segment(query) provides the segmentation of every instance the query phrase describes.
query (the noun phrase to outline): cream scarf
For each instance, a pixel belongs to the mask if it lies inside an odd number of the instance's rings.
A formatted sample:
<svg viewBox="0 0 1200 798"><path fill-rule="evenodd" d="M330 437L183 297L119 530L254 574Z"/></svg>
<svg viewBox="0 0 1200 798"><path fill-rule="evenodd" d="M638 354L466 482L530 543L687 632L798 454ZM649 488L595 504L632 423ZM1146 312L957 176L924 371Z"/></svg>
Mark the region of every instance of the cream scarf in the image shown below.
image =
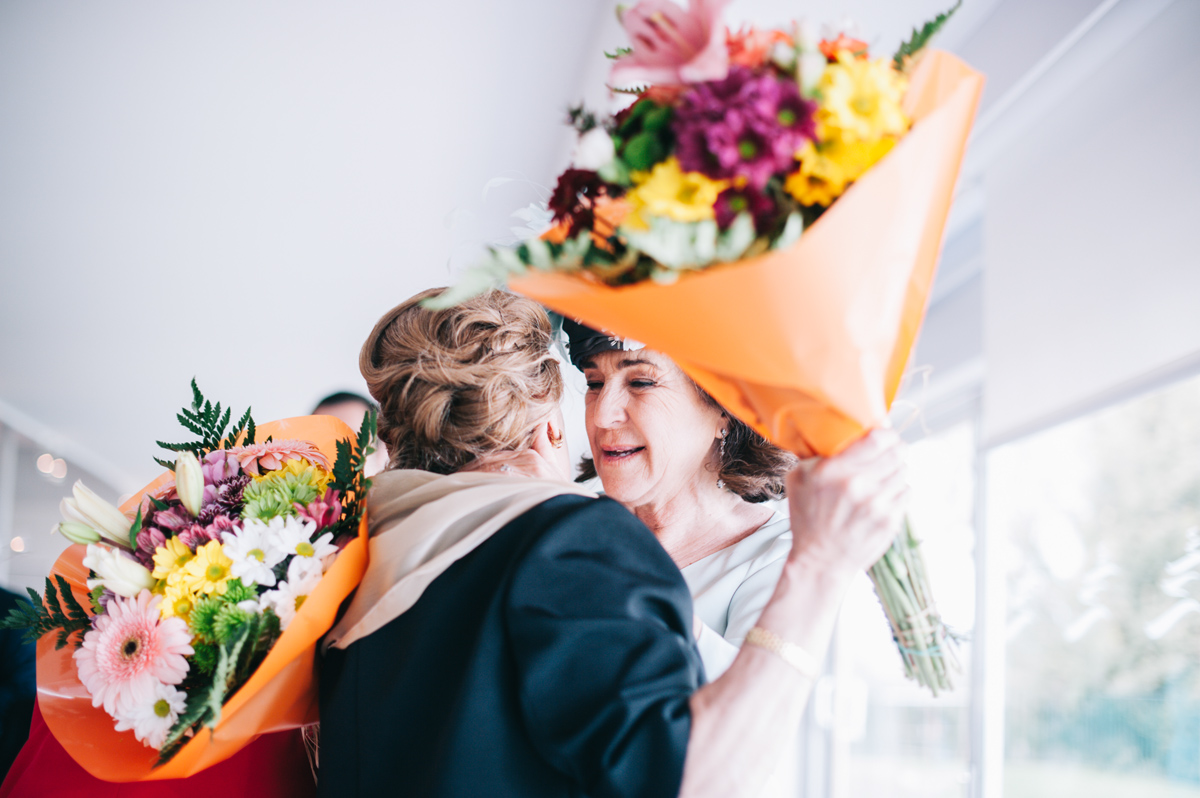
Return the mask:
<svg viewBox="0 0 1200 798"><path fill-rule="evenodd" d="M367 498L369 526L369 566L345 614L324 639L323 649L345 647L376 631L412 607L433 580L515 518L555 496L567 494L594 497L594 493L569 483L481 472L470 472L441 475L419 470L391 470L376 475Z"/></svg>

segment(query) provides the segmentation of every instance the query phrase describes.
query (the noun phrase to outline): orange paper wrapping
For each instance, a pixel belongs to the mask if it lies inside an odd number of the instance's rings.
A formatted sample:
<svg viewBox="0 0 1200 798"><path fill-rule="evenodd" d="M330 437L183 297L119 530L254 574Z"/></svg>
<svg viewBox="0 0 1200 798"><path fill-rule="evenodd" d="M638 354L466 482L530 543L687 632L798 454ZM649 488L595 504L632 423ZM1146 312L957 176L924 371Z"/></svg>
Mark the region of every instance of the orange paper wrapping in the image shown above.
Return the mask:
<svg viewBox="0 0 1200 798"><path fill-rule="evenodd" d="M729 265L682 276L676 283L610 287L586 277L560 273L530 273L510 281L510 287L571 318L666 353L719 402L774 443L804 456L835 454L884 420L901 380L925 310L957 177L984 78L950 54L931 50L916 67L904 103L913 122L913 128L891 152L851 187L792 247Z"/></svg>
<svg viewBox="0 0 1200 798"><path fill-rule="evenodd" d="M92 707L91 698L78 678L71 645L55 651L53 636L44 636L37 645L38 702L47 725L69 754L94 777L113 782L145 781L188 777L228 758L263 733L304 726L318 721L314 660L317 642L329 629L342 602L358 584L367 565L367 525L365 513L357 537L345 547L251 678L225 703L219 724L212 730L204 728L166 764L154 770L158 752L139 743L132 732L115 732L113 719L101 708ZM330 416L309 416L259 425L257 438L296 439L310 441L333 462L336 457L335 441L357 437L344 422ZM89 606L86 584L88 570L81 564L86 547L74 544L61 555L51 572L66 577L82 606ZM167 471L122 506L122 511L132 511L146 492L157 488L173 476Z"/></svg>

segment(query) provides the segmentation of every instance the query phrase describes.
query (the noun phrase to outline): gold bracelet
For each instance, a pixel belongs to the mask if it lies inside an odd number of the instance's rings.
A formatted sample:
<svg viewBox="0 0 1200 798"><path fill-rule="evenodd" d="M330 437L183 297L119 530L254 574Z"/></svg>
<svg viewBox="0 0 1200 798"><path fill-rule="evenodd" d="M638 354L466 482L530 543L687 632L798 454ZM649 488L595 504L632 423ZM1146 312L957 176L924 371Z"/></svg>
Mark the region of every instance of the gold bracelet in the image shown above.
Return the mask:
<svg viewBox="0 0 1200 798"><path fill-rule="evenodd" d="M743 642L763 648L775 654L809 680L816 680L820 673L820 664L813 655L800 646L785 640L774 633L761 627L755 626L747 634Z"/></svg>

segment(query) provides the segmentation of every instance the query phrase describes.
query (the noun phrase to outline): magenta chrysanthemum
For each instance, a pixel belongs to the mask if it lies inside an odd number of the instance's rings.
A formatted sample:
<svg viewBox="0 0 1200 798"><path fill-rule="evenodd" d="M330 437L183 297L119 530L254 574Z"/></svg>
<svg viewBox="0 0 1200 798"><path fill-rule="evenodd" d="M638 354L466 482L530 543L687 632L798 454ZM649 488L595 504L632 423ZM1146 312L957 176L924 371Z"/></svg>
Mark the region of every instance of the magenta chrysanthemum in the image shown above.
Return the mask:
<svg viewBox="0 0 1200 798"><path fill-rule="evenodd" d="M159 606L160 598L143 589L135 598L115 598L109 602L106 613L97 619L93 628L85 634L83 644L74 654L80 679L93 698L93 706L102 706L111 716L120 701L141 700L152 693L157 683L178 685L189 671L186 656L193 654L187 623L178 617L160 619Z"/></svg>
<svg viewBox="0 0 1200 798"><path fill-rule="evenodd" d="M760 235L765 233L776 214L776 204L760 190L747 186L742 188L732 187L725 190L718 196L713 208L718 226L722 229L728 228L739 214L745 212L752 216L756 230Z"/></svg>
<svg viewBox="0 0 1200 798"><path fill-rule="evenodd" d="M743 179L754 188L762 188L772 175L789 171L792 167L796 151L815 134L812 104L802 98L794 82L780 79L772 71L758 75L746 67L732 67L726 79L698 84L682 96L674 116L673 127L678 142L676 154L683 170L702 173L714 179Z"/></svg>
<svg viewBox="0 0 1200 798"><path fill-rule="evenodd" d="M290 460L305 459L326 469L329 467L328 459L312 444L306 441L294 440L283 440L266 443L257 443L228 450L229 454L234 455L245 473L258 475L265 471L277 470Z"/></svg>

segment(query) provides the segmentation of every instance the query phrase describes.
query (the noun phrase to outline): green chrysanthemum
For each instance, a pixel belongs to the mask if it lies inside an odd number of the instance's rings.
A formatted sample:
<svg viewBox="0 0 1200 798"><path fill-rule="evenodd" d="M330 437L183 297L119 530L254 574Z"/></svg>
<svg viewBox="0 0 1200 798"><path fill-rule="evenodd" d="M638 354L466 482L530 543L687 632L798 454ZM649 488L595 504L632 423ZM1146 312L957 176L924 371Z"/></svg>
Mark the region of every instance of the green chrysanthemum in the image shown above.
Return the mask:
<svg viewBox="0 0 1200 798"><path fill-rule="evenodd" d="M194 633L197 637L210 641L216 640L216 619L225 602L218 598L210 598L206 597L197 602L190 615L189 622Z"/></svg>
<svg viewBox="0 0 1200 798"><path fill-rule="evenodd" d="M243 519L257 518L266 521L274 517L295 515L294 503L306 505L323 495L330 480L330 472L301 460L291 460L282 468L259 477L246 487L243 497L245 503L242 515Z"/></svg>
<svg viewBox="0 0 1200 798"><path fill-rule="evenodd" d="M216 641L222 645L226 644L248 623L255 613L244 610L232 604L224 604L216 615L214 625Z"/></svg>
<svg viewBox="0 0 1200 798"><path fill-rule="evenodd" d="M257 591L252 587L247 586L238 578L232 578L227 583L227 589L223 599L226 603L235 604L248 600L253 600L257 599Z"/></svg>

